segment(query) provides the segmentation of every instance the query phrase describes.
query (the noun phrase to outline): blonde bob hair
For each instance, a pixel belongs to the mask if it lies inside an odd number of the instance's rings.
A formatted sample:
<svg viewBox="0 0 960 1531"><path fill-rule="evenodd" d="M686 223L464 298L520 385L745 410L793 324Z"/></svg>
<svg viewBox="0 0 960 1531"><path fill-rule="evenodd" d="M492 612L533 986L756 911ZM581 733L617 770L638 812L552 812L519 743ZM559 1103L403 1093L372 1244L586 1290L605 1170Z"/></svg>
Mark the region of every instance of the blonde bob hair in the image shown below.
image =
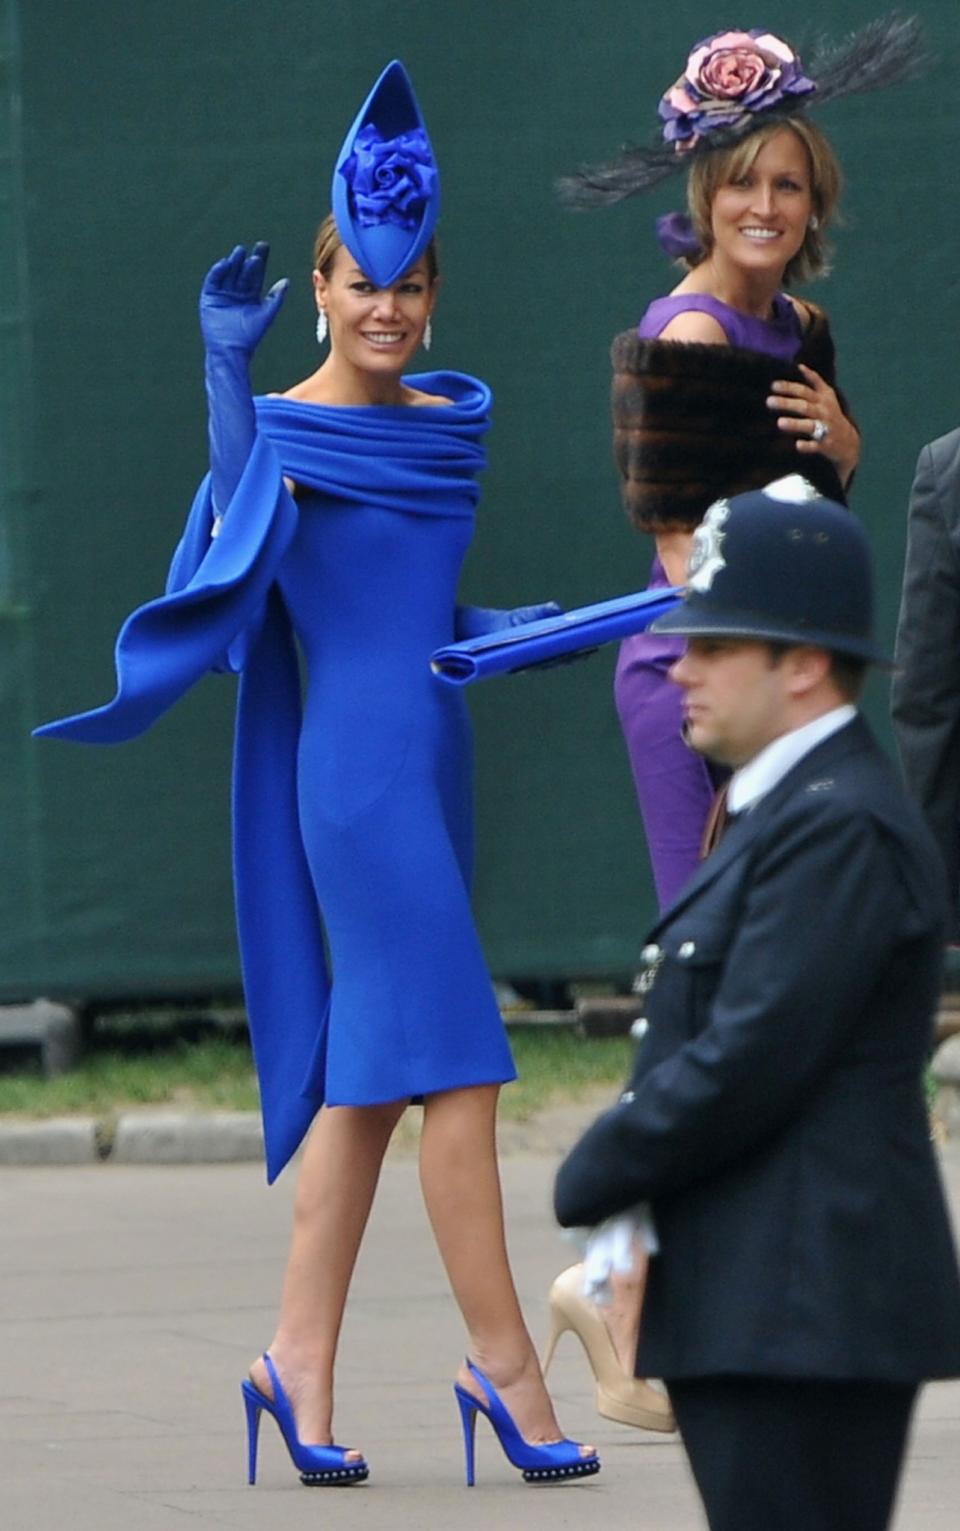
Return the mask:
<svg viewBox="0 0 960 1531"><path fill-rule="evenodd" d="M329 279L336 253L344 245L332 213L326 216L316 232L313 249L313 267L325 278ZM424 259L426 263L429 283L432 287L439 275L439 265L435 239L432 238L424 251Z"/></svg>
<svg viewBox="0 0 960 1531"><path fill-rule="evenodd" d="M780 119L763 125L729 148L711 151L694 160L689 169L687 188L688 211L702 252L683 263L691 270L710 254L713 245L712 208L717 191L748 171L765 145L784 128L796 134L806 148L810 171L812 204L818 227L808 227L803 245L786 267L784 277L786 283L801 283L827 273L829 249L824 238L831 221L839 221L838 205L842 184L840 165L828 140L818 127L805 117L798 116L786 121Z"/></svg>

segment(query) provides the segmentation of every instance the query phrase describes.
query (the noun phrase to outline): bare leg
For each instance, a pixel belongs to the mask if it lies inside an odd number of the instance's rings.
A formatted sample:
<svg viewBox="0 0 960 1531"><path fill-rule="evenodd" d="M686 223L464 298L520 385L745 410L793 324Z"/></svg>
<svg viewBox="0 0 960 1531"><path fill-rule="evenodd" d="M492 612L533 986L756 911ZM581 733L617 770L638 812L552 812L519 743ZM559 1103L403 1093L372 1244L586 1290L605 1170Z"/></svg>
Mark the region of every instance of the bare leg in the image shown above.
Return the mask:
<svg viewBox="0 0 960 1531"><path fill-rule="evenodd" d="M500 1183L496 1154L495 1121L499 1086L491 1085L438 1093L425 1099L420 1155L420 1176L428 1214L456 1299L466 1323L470 1357L497 1390L524 1438L531 1444L558 1441L562 1436L517 1299L506 1248ZM482 1399L482 1392L464 1366L456 1378L461 1386Z"/></svg>
<svg viewBox="0 0 960 1531"><path fill-rule="evenodd" d="M300 1439L307 1444L327 1444L332 1440L333 1369L345 1302L362 1236L367 1222L384 1154L392 1133L407 1104L405 1100L381 1106L323 1108L316 1119L307 1142L297 1184L292 1235L276 1332L268 1348L294 1410ZM268 1397L272 1390L261 1358L250 1369L251 1380Z"/></svg>
<svg viewBox="0 0 960 1531"><path fill-rule="evenodd" d="M643 1299L648 1267L648 1257L645 1250L634 1241L633 1250L633 1269L629 1272L612 1272L610 1280L611 1295L610 1302L597 1308L607 1328L621 1368L628 1377L633 1377L637 1352Z"/></svg>

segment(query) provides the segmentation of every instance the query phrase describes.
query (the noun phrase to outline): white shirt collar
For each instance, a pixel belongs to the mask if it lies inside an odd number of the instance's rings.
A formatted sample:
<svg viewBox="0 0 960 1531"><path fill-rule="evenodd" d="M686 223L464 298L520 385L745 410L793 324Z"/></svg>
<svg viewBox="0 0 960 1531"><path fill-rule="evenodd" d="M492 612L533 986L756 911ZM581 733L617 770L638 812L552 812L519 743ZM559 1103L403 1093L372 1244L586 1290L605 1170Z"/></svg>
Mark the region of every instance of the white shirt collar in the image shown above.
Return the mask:
<svg viewBox="0 0 960 1531"><path fill-rule="evenodd" d="M733 774L728 791L727 806L730 813L739 813L751 808L764 796L809 752L856 717L856 708L851 704L844 704L829 711L809 723L776 738L747 763Z"/></svg>

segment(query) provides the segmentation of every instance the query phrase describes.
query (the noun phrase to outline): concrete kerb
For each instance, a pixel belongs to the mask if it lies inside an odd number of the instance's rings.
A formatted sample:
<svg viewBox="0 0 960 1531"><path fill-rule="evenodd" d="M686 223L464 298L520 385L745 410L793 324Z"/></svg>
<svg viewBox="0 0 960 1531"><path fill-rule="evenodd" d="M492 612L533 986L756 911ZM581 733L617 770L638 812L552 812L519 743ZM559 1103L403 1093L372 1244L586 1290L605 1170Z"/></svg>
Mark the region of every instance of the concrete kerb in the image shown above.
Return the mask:
<svg viewBox="0 0 960 1531"><path fill-rule="evenodd" d="M262 1129L259 1113L201 1113L144 1110L101 1119L85 1117L0 1123L0 1166L88 1165L98 1162L133 1165L221 1164L264 1161ZM579 1100L541 1110L527 1121L502 1117L497 1131L502 1154L561 1155L593 1116L610 1104L614 1094L608 1088L598 1087L584 1093ZM935 1111L950 1144L960 1151L960 1049L956 1050L957 1084L947 1084L941 1075ZM391 1142L390 1153L413 1154L418 1147L421 1112L414 1108L404 1115Z"/></svg>
<svg viewBox="0 0 960 1531"><path fill-rule="evenodd" d="M258 1113L226 1112L209 1113L143 1109L100 1119L86 1117L0 1123L0 1166L55 1165L104 1163L133 1165L220 1164L264 1161L261 1118ZM583 1128L584 1122L610 1104L615 1092L602 1085L583 1092L578 1101L551 1106L522 1121L502 1116L498 1132L501 1153L562 1154ZM423 1113L415 1107L405 1113L393 1136L390 1152L402 1155L416 1153Z"/></svg>
<svg viewBox="0 0 960 1531"><path fill-rule="evenodd" d="M0 1166L92 1164L101 1161L129 1164L212 1164L263 1161L262 1125L258 1113L198 1113L159 1111L122 1113L117 1118L54 1118L43 1121L15 1121L0 1124Z"/></svg>
<svg viewBox="0 0 960 1531"><path fill-rule="evenodd" d="M54 1118L43 1121L17 1121L0 1124L0 1166L41 1166L93 1164L100 1158L100 1124L93 1118Z"/></svg>
<svg viewBox="0 0 960 1531"><path fill-rule="evenodd" d="M114 1162L129 1164L229 1163L263 1159L263 1133L259 1115L252 1113L201 1113L143 1112L121 1115L117 1120L110 1157Z"/></svg>

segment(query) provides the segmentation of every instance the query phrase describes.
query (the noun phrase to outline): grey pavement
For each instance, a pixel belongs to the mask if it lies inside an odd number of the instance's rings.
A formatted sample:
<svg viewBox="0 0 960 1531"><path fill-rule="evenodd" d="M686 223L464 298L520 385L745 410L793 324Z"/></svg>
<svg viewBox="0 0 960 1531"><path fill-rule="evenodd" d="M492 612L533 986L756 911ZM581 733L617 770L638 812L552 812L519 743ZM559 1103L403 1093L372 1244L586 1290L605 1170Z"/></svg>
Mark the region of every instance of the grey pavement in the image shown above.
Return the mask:
<svg viewBox="0 0 960 1531"><path fill-rule="evenodd" d="M409 1144L389 1156L348 1309L338 1385L338 1437L363 1447L371 1462L371 1481L353 1488L308 1490L300 1486L271 1420L263 1417L258 1487L246 1487L239 1377L271 1330L287 1238L293 1178L269 1189L255 1164L142 1165L125 1163L0 1168L0 1320L4 1362L0 1406L0 1526L11 1531L192 1531L201 1528L323 1527L325 1531L497 1527L535 1531L597 1524L611 1531L696 1531L704 1525L677 1440L604 1423L594 1413L586 1361L572 1336L564 1336L550 1379L565 1428L600 1445L605 1465L601 1477L576 1485L540 1489L524 1485L502 1457L484 1421L478 1421L478 1484L468 1491L463 1484L459 1426L449 1379L463 1347L461 1327L426 1225ZM591 1113L570 1107L526 1128L506 1131L503 1172L512 1257L533 1333L543 1339L548 1283L570 1256L549 1217L549 1189L557 1155ZM960 1382L928 1387L920 1405L896 1531L954 1531L960 1518ZM960 1145L951 1142L942 1153L955 1216L960 1220Z"/></svg>

